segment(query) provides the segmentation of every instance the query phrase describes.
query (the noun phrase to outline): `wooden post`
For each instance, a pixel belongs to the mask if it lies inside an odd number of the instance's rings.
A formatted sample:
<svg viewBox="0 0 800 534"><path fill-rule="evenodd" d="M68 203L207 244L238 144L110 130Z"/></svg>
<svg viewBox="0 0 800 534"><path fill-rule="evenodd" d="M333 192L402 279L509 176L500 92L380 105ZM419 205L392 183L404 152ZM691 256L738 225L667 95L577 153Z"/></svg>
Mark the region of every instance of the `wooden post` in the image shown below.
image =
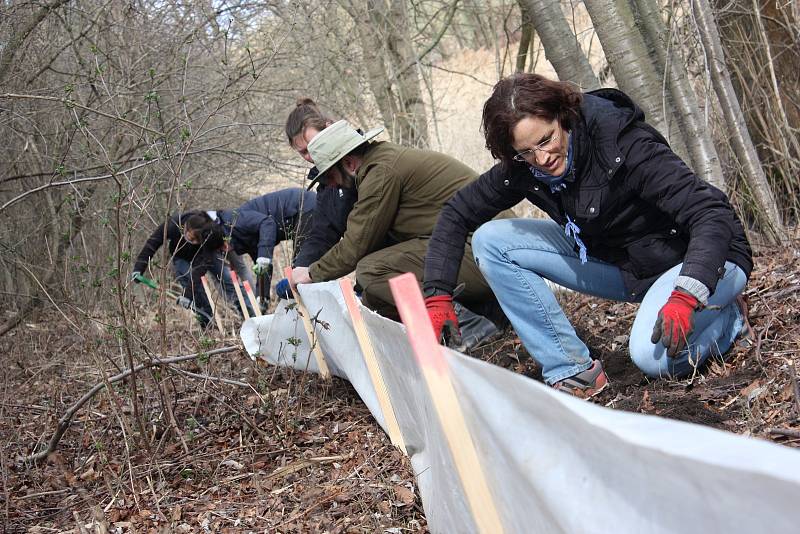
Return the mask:
<svg viewBox="0 0 800 534"><path fill-rule="evenodd" d="M245 290L245 292L252 307L256 317L262 316L259 304L256 300L255 296L251 287L248 280L244 280L242 284Z"/></svg>
<svg viewBox="0 0 800 534"><path fill-rule="evenodd" d="M249 312L242 293L241 289L239 285L239 280L237 274L232 268L230 272L236 295L245 320L250 318Z"/></svg>
<svg viewBox="0 0 800 534"><path fill-rule="evenodd" d="M341 278L339 283L347 308L353 324L354 330L367 366L368 371L382 411L391 442L407 455L407 452L386 385L363 319L356 297L349 279Z"/></svg>
<svg viewBox="0 0 800 534"><path fill-rule="evenodd" d="M441 346L437 342L419 288L419 284L413 274L407 273L389 280L389 284L400 315L406 327L409 340L426 383L440 423L444 433L478 531L487 534L502 533L504 530L467 425L450 377L448 364Z"/></svg>
<svg viewBox="0 0 800 534"><path fill-rule="evenodd" d="M201 279L203 287L211 308L215 321L220 333L225 334L220 316L217 312L216 307L212 298L210 287L207 280L206 275L202 275Z"/></svg>
<svg viewBox="0 0 800 534"><path fill-rule="evenodd" d="M331 375L323 354L317 341L313 325L312 325L310 316L307 309L304 305L301 297L298 291L293 291L296 303L297 310L300 315L310 343L312 344L312 348L322 378L326 379L330 379ZM291 285L291 267L286 267L285 272L285 277L289 280Z"/></svg>

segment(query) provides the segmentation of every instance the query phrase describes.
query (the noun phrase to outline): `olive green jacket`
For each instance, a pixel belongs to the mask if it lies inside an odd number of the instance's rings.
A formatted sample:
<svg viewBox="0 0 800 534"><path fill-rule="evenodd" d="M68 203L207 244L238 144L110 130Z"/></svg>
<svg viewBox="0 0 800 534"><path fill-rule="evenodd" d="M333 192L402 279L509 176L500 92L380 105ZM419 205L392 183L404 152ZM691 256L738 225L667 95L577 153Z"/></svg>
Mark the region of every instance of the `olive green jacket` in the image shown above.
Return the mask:
<svg viewBox="0 0 800 534"><path fill-rule="evenodd" d="M358 198L348 217L345 234L341 240L309 268L312 281L323 281L335 279L352 272L363 257L381 248L388 238L397 243L424 236L430 236L444 204L460 189L477 178L477 173L464 164L442 153L406 147L388 142L376 142L366 153L354 180Z"/></svg>

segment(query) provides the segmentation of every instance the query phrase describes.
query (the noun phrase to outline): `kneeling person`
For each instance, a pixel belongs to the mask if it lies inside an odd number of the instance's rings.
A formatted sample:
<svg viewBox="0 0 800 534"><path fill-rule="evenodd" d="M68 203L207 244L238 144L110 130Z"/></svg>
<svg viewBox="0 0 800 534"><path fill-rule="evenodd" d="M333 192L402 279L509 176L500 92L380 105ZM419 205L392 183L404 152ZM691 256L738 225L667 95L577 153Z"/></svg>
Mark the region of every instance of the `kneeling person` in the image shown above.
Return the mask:
<svg viewBox="0 0 800 534"><path fill-rule="evenodd" d="M320 132L309 142L308 150L319 172L317 180L323 180L326 185L357 189L358 197L349 215L343 238L309 267L294 267L291 280L296 284L333 280L356 270L356 282L363 289L362 300L364 305L387 317L397 320L399 316L388 284L390 278L411 271L421 282L424 270L424 260L430 236L443 205L462 187L474 181L478 176L472 169L451 157L437 152L405 147L389 142L369 142L384 129L375 129L362 135L345 121L338 121ZM464 254L457 281L465 286L457 298L460 304L456 308L466 348L497 333L504 320L491 290L484 279L470 254ZM490 316L491 321L474 314Z"/></svg>
<svg viewBox="0 0 800 534"><path fill-rule="evenodd" d="M197 318L203 328L208 326L210 318L214 315L211 306L202 287L201 276L207 272L211 272L214 280L231 308L240 313L231 275L226 259L234 263L240 260L235 254L224 255L219 250L223 243L221 234L215 242L214 236L208 235L203 239L192 235L184 228L192 217L201 217L205 213L196 210L172 215L165 223L156 227L142 248L133 267L132 280L139 284L152 258L166 239L175 277L183 289L183 294L177 303L186 308L194 308L198 313Z"/></svg>

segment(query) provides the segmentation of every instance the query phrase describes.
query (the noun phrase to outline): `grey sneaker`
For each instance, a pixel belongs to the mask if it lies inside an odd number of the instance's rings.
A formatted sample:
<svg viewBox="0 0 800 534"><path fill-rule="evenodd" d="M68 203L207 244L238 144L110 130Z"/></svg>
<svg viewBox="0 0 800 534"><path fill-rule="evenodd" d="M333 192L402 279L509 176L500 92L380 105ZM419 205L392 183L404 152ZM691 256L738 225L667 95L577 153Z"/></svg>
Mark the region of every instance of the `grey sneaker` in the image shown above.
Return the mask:
<svg viewBox="0 0 800 534"><path fill-rule="evenodd" d="M553 384L554 389L565 392L577 397L587 399L593 397L605 389L608 384L608 379L603 369L602 363L598 360L593 360L592 366L578 374L567 378Z"/></svg>

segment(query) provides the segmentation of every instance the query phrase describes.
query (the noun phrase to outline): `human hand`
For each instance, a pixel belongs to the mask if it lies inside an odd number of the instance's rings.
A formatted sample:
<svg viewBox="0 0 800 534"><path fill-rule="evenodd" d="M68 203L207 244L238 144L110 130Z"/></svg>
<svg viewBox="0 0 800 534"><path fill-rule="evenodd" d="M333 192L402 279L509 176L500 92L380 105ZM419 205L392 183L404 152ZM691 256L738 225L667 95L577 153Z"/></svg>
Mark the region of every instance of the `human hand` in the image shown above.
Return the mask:
<svg viewBox="0 0 800 534"><path fill-rule="evenodd" d="M284 278L278 282L275 287L275 291L276 295L279 299L289 299L293 298L288 278Z"/></svg>
<svg viewBox="0 0 800 534"><path fill-rule="evenodd" d="M310 275L309 268L307 267L296 267L292 269L291 276L289 280L292 287L293 288L300 284L311 283L313 282Z"/></svg>
<svg viewBox="0 0 800 534"><path fill-rule="evenodd" d="M191 309L192 307L192 300L187 297L183 296L179 296L176 300L176 303L182 307L186 309Z"/></svg>
<svg viewBox="0 0 800 534"><path fill-rule="evenodd" d="M264 257L258 257L253 267L253 271L258 277L262 274L267 272L271 264L271 259Z"/></svg>
<svg viewBox="0 0 800 534"><path fill-rule="evenodd" d="M296 267L293 268L289 277L289 283L292 291L294 295L298 295L297 289L297 285L309 283L313 283L308 267Z"/></svg>
<svg viewBox="0 0 800 534"><path fill-rule="evenodd" d="M142 273L138 271L135 271L131 273L131 281L132 281L136 283L140 283L140 278L142 277Z"/></svg>
<svg viewBox="0 0 800 534"><path fill-rule="evenodd" d="M461 337L458 320L453 304L452 295L444 294L425 298L425 303L429 316L437 341L448 346L456 346L461 344Z"/></svg>
<svg viewBox="0 0 800 534"><path fill-rule="evenodd" d="M673 358L684 349L693 330L694 316L696 311L702 307L694 296L676 288L671 294L665 305L660 309L651 337L651 344L661 342L667 349L667 355Z"/></svg>

